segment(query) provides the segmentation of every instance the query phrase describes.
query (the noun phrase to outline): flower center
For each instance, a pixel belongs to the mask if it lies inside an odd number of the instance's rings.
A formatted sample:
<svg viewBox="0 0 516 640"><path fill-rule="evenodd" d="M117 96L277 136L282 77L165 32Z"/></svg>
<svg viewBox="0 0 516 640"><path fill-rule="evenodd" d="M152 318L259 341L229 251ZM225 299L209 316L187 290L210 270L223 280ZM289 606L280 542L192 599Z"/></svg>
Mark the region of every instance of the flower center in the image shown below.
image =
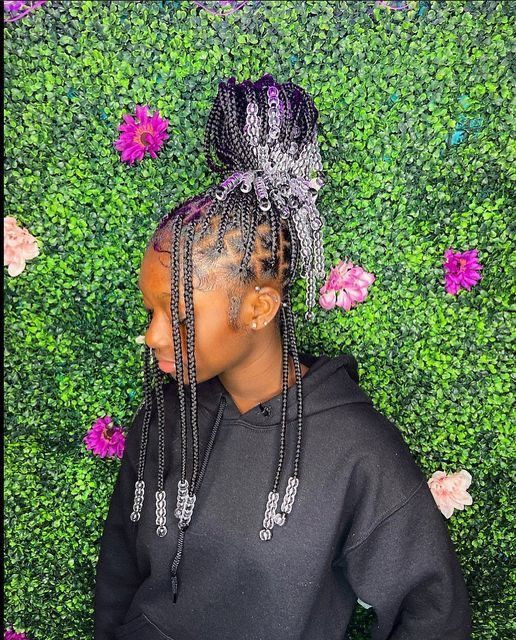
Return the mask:
<svg viewBox="0 0 516 640"><path fill-rule="evenodd" d="M148 129L144 129L139 131L135 137L135 141L142 145L144 147L148 147L153 142L153 138L152 134Z"/></svg>
<svg viewBox="0 0 516 640"><path fill-rule="evenodd" d="M115 430L113 426L109 426L111 427L107 427L103 430L102 435L105 439L109 440L112 438L114 431Z"/></svg>

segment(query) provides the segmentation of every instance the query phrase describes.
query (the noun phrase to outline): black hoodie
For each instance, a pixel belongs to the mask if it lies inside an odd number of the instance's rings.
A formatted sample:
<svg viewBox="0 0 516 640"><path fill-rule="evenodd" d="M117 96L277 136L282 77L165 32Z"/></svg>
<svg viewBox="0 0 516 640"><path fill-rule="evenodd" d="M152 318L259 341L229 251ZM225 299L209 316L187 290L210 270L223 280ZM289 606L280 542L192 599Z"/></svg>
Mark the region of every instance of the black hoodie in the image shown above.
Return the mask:
<svg viewBox="0 0 516 640"><path fill-rule="evenodd" d="M311 368L302 379L304 404L299 484L293 507L284 526L274 526L272 540L262 541L259 536L267 500L277 467L280 434L281 394L241 414L217 376L198 385L198 419L201 462L220 401L225 408L184 540L183 553L177 572L178 586L177 602L173 603L170 568L175 555L179 532L174 514L180 471L180 427L176 380L163 384L165 403L165 482L168 535L156 536L155 506L158 466L156 399L150 424L145 475L145 494L140 522L131 522L144 410L140 408L129 431L102 538L96 576L94 640L343 640L355 605L372 606L377 618L370 631L372 640L468 640L471 632L471 611L466 586L446 524L422 473L397 427L373 407L371 400L359 386L357 362L350 353L338 357L299 355L302 362ZM281 501L294 458L297 435L296 385L288 389L288 425L284 466L278 490ZM192 475L191 442L188 438L187 479Z"/></svg>

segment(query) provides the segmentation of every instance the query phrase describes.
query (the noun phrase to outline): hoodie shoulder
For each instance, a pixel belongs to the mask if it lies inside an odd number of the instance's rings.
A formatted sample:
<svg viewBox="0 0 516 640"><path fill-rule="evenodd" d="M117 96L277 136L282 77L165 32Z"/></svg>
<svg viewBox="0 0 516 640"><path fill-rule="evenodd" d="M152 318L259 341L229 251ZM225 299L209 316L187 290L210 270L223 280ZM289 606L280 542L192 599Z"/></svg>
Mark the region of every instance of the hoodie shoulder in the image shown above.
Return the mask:
<svg viewBox="0 0 516 640"><path fill-rule="evenodd" d="M342 448L345 464L350 466L347 498L350 502L353 517L346 544L347 547L356 545L367 536L381 521L407 501L427 479L417 463L398 427L370 403L348 404L342 408L340 423Z"/></svg>

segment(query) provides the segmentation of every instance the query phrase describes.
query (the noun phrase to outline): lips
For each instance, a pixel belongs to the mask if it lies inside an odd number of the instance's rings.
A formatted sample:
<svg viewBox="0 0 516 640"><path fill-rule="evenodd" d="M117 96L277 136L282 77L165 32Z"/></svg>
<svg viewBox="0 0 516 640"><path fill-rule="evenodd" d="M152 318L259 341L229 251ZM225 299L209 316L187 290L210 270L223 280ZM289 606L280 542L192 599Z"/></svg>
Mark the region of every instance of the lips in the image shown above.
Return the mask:
<svg viewBox="0 0 516 640"><path fill-rule="evenodd" d="M159 360L158 363L159 368L164 372L169 373L175 372L176 367L174 362L163 360Z"/></svg>

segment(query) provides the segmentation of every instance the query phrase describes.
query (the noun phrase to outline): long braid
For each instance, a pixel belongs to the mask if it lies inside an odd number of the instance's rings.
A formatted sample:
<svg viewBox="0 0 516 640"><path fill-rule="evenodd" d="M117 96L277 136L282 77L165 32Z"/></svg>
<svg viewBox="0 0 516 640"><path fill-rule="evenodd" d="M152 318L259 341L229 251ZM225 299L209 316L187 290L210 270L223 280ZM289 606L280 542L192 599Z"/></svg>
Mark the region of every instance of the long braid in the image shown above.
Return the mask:
<svg viewBox="0 0 516 640"><path fill-rule="evenodd" d="M248 268L253 251L256 238L257 216L252 214L254 212L249 212L244 203L245 219L247 227L247 235L245 241L244 255L242 261L241 269L244 270Z"/></svg>
<svg viewBox="0 0 516 640"><path fill-rule="evenodd" d="M289 365L288 367L289 347L289 343L287 331L282 312L280 321L282 337L282 398L281 421L280 447L278 465L275 477L272 491L277 493L281 472L283 466L286 435L287 400Z"/></svg>
<svg viewBox="0 0 516 640"><path fill-rule="evenodd" d="M214 103L208 119L205 131L204 144L204 152L207 163L210 169L216 173L220 173L224 170L224 166L216 163L213 159L213 155L211 150L214 144L216 132L220 129L222 122L222 109L220 100L216 99Z"/></svg>
<svg viewBox="0 0 516 640"><path fill-rule="evenodd" d="M178 586L177 570L183 553L185 532L189 525L192 516L196 498L196 487L199 462L199 451L197 416L197 391L195 353L194 347L195 341L193 298L192 255L192 248L194 228L194 221L186 227L186 237L183 246L183 272L184 294L187 323L187 360L190 395L190 421L192 432L193 458L193 468L190 484L186 479L186 411L181 410L181 443L182 447L181 466L181 479L178 484L177 506L174 514L179 519L178 526L179 530L176 554L171 566L171 582L174 604L177 600ZM175 222L173 244L171 254L171 268L173 272L171 303L173 310L174 346L177 376L184 395L184 387L181 340L179 334L179 264L180 240L184 218L177 218Z"/></svg>
<svg viewBox="0 0 516 640"><path fill-rule="evenodd" d="M186 241L184 247L184 290L187 330L187 353L189 380L190 395L191 399L191 422L193 450L193 468L190 485L190 496L194 493L196 484L199 465L199 439L197 419L197 391L196 374L195 351L195 332L193 298L192 246L195 229L194 224L190 223L187 229Z"/></svg>
<svg viewBox="0 0 516 640"><path fill-rule="evenodd" d="M241 94L243 93L240 87L235 87L234 83L227 88L231 87L235 90L228 90L225 94L226 103L227 107L228 125L231 137L231 144L236 150L240 158L244 159L246 165L250 168L254 166L254 158L250 148L243 136L242 131L243 128L238 121L242 114L246 110L238 108L237 101L245 106L245 98Z"/></svg>
<svg viewBox="0 0 516 640"><path fill-rule="evenodd" d="M161 380L161 374L159 370L155 354L153 354L151 369L154 380L154 385L157 404L158 430L158 490L155 495L156 499L156 524L157 528L156 532L159 537L165 536L167 532L166 523L166 495L164 489L164 452L165 448L164 441L164 430L165 422L164 405L163 388Z"/></svg>
<svg viewBox="0 0 516 640"><path fill-rule="evenodd" d="M242 143L241 136L239 137L237 133L238 129L234 107L235 103L234 98L234 94L230 86L222 85L220 96L225 116L223 131L224 150L226 157L228 157L231 163L236 164L239 162L242 152Z"/></svg>
<svg viewBox="0 0 516 640"><path fill-rule="evenodd" d="M275 207L271 207L269 211L269 224L271 231L272 242L271 245L271 252L272 258L274 262L273 269L275 271L277 270L278 252L278 238L280 231L280 225Z"/></svg>
<svg viewBox="0 0 516 640"><path fill-rule="evenodd" d="M220 254L223 249L223 243L224 237L226 233L226 228L230 221L231 211L227 205L223 208L222 215L219 225L217 235L217 250Z"/></svg>
<svg viewBox="0 0 516 640"><path fill-rule="evenodd" d="M297 406L298 436L296 447L296 455L294 463L294 470L293 477L297 479L300 458L302 429L303 407L302 377L296 338L295 335L295 326L294 315L292 309L290 295L290 291L286 292L286 303L284 310L289 335L289 339L292 350L292 356L294 364L296 381ZM284 505L280 508L285 511ZM292 500L295 493L293 491Z"/></svg>
<svg viewBox="0 0 516 640"><path fill-rule="evenodd" d="M171 289L171 307L172 327L175 361L177 376L181 429L181 477L178 483L178 490L176 508L174 512L175 517L179 519L182 512L188 489L188 482L186 478L187 446L186 423L186 405L184 385L182 350L179 322L179 270L177 266L179 262L180 242L182 223L182 216L177 216L173 223L173 241L170 264L172 284Z"/></svg>
<svg viewBox="0 0 516 640"><path fill-rule="evenodd" d="M144 479L144 470L148 439L148 429L151 417L152 409L152 398L151 379L149 362L151 355L151 349L145 345L144 354L144 396L145 412L142 427L142 432L139 455L138 471L137 480L135 484L135 493L133 509L130 518L132 522L136 522L140 519L141 511L143 505L145 484ZM150 325L151 314L148 312L148 321Z"/></svg>

